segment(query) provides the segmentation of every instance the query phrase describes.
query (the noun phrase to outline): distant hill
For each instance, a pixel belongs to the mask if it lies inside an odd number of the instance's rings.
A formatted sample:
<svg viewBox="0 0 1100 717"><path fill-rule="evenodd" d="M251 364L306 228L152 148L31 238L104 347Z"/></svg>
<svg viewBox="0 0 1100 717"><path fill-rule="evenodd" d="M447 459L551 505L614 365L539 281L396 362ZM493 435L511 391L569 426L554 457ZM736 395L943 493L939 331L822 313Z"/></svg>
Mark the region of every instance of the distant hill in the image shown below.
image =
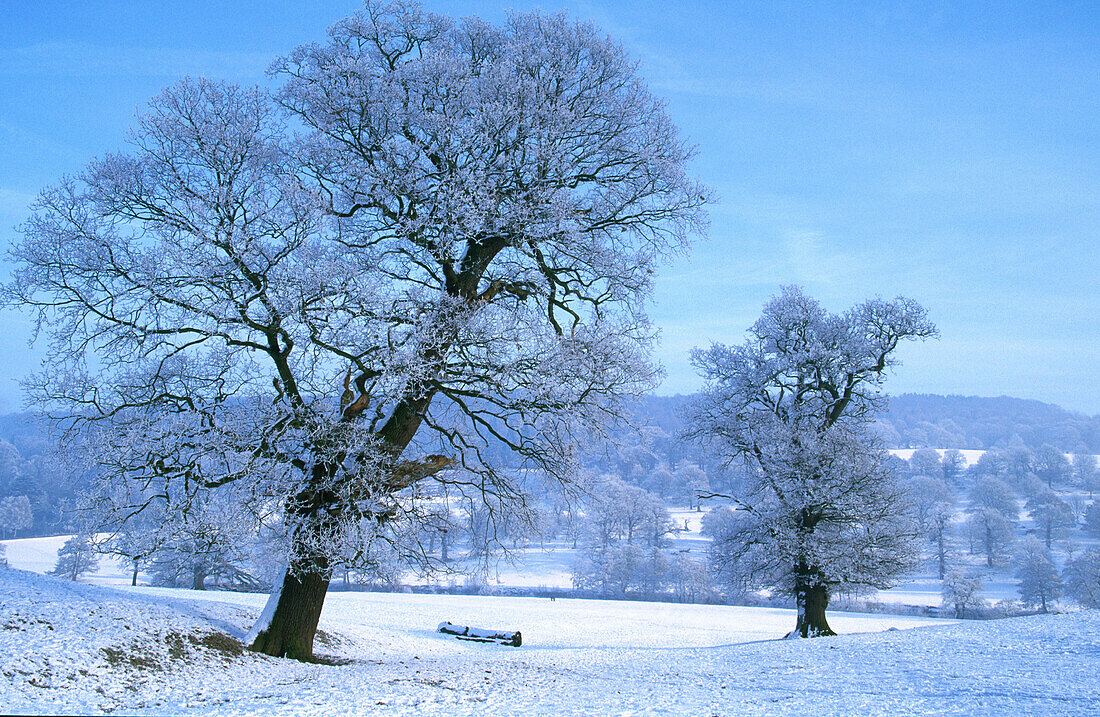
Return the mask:
<svg viewBox="0 0 1100 717"><path fill-rule="evenodd" d="M1005 397L988 398L923 394L904 394L890 398L889 410L878 419L883 435L892 448L945 447L967 449L987 449L1021 443L1034 450L1046 443L1067 452L1100 453L1100 416L1087 416L1069 411L1055 405L1038 401Z"/></svg>
<svg viewBox="0 0 1100 717"><path fill-rule="evenodd" d="M1069 411L1055 405L1032 400L1003 397L944 396L927 394L903 394L890 397L888 408L878 419L879 429L889 448L910 448L931 447L981 450L1021 442L1034 451L1046 443L1068 452L1100 453L1100 416L1087 416ZM637 411L642 423L657 426L670 436L678 435L682 428L681 414L692 396L648 396L640 402Z"/></svg>

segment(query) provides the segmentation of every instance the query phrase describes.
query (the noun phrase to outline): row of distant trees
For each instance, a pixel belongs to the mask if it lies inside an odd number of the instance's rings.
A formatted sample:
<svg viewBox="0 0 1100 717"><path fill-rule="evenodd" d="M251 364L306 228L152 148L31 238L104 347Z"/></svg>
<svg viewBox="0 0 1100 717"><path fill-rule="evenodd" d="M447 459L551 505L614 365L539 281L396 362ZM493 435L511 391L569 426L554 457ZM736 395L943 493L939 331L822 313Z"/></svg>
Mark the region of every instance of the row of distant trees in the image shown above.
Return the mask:
<svg viewBox="0 0 1100 717"><path fill-rule="evenodd" d="M994 448L982 453L974 465L967 468L965 457L957 450L938 451L930 448L919 449L913 452L907 462L895 460L895 470L905 475L939 478L950 484L968 477L990 477L1013 482L1020 485L1026 482L1042 482L1049 488L1077 488L1092 493L1100 491L1100 473L1095 455L1088 453L1067 454L1047 443L1033 451L1022 443L1008 448Z"/></svg>
<svg viewBox="0 0 1100 717"><path fill-rule="evenodd" d="M574 586L578 591L609 597L670 597L685 601L744 600L747 594L736 576L725 573L731 557L723 552L744 522L732 508L723 505L702 514L703 534L714 542L707 554L671 550L670 537L683 528L672 520L663 497L612 473L591 480L582 501L542 500L528 521L485 523L488 514L475 502L447 504L440 495L428 496L419 529L426 550L444 566L457 558L488 557L501 542L517 547L547 540L560 540L578 551L574 566ZM917 451L908 461L895 463L912 516L944 578L946 602L974 607L953 592L979 594L970 584L981 579L973 576L963 580L958 550L983 556L988 567L1002 565L1015 556L1022 604L1043 609L1065 594L1087 604L1096 582L1094 551L1076 557L1069 542L1065 570L1058 571L1051 547L1079 526L1100 538L1100 502L1086 503L1078 493L1057 493L1031 471L1020 480L1010 471L1002 471L1003 481L980 470L965 472L958 452ZM265 550L256 525L233 524L233 511L221 511L208 504L201 514L169 530L172 539L157 541L142 535L136 523L105 546L134 560L134 569L148 573L154 584L193 588L262 589L268 584L272 554ZM394 550L378 550L373 557L374 570L345 571L343 579L397 588L410 565ZM685 461L677 469L683 475L706 475L699 467ZM1030 517L1030 534L1023 535L1022 515ZM58 567L59 574L69 575L74 561ZM1071 463L1078 469L1090 464L1078 458Z"/></svg>
<svg viewBox="0 0 1100 717"><path fill-rule="evenodd" d="M1031 518L1040 539L1049 550L1054 540L1066 537L1075 526L1082 524L1088 531L1100 534L1100 507L1092 499L1100 479L1095 455L1079 454L1069 457L1050 447L1032 454L1029 450L987 452L966 472L957 451L946 451L941 455L935 450L925 449L914 452L908 462L894 461L906 475L921 527L936 544L942 578L945 554L945 534L949 532L961 503L967 515L966 538L972 552L977 547L986 557L987 565L992 566L1006 556L1019 520L1021 507Z"/></svg>
<svg viewBox="0 0 1100 717"><path fill-rule="evenodd" d="M1018 591L1022 605L1047 613L1056 601L1067 596L1084 607L1100 609L1100 548L1091 548L1068 562L1063 570L1059 571L1049 549L1033 536L1028 536L1024 541L1018 554L1015 575L1018 581ZM986 614L987 605L984 596L984 585L980 575L952 569L945 577L942 584L943 603L953 611L954 617L962 618Z"/></svg>

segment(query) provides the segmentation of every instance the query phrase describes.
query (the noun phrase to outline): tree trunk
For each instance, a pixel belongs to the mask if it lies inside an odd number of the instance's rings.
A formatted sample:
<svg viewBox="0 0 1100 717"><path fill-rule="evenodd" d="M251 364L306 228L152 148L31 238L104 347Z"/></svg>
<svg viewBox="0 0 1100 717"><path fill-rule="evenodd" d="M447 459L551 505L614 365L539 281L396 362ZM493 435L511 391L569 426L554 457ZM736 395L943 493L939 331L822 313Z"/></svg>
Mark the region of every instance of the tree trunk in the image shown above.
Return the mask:
<svg viewBox="0 0 1100 717"><path fill-rule="evenodd" d="M312 531L315 542L296 535L294 548L303 549L287 568L280 588L269 599L263 613L250 633L249 648L263 654L312 662L314 639L333 570L327 555L317 549L316 544L325 545L337 526L332 522L334 514L344 507L330 489L325 488L346 456L339 456L333 464L319 461L313 465L311 481L293 500L295 514L287 516L289 523L299 525L300 529ZM398 403L389 419L376 434L395 461L414 437L436 390L420 384L410 389L407 398ZM351 423L367 406L364 395L344 408L342 421ZM418 478L407 472L395 477L395 483L384 487L396 491ZM433 348L424 359L429 363L439 363L443 352ZM454 461L442 460L431 464L426 475L451 465Z"/></svg>
<svg viewBox="0 0 1100 717"><path fill-rule="evenodd" d="M206 573L202 568L194 567L192 569L192 590L205 590L205 581Z"/></svg>
<svg viewBox="0 0 1100 717"><path fill-rule="evenodd" d="M131 586L137 586L137 583L139 568L138 564L135 562L133 565L132 579Z"/></svg>
<svg viewBox="0 0 1100 717"><path fill-rule="evenodd" d="M945 578L946 571L945 570L945 558L946 558L941 537L938 553L938 576L941 581Z"/></svg>
<svg viewBox="0 0 1100 717"><path fill-rule="evenodd" d="M311 661L313 657L313 642L331 575L331 570L325 557L317 555L312 561L298 560L285 573L280 591L270 599L277 601L269 622L256 636L249 647L255 651L275 657L286 657L302 661Z"/></svg>
<svg viewBox="0 0 1100 717"><path fill-rule="evenodd" d="M829 600L828 587L820 585L813 585L803 589L797 597L798 609L798 616L795 631L799 637L805 638L810 637L831 636L836 634L829 625L826 618L826 610Z"/></svg>
<svg viewBox="0 0 1100 717"><path fill-rule="evenodd" d="M945 576L945 564L946 560L945 547L945 535L944 537L945 526L941 524L938 527L937 537L938 557L939 578L942 582Z"/></svg>

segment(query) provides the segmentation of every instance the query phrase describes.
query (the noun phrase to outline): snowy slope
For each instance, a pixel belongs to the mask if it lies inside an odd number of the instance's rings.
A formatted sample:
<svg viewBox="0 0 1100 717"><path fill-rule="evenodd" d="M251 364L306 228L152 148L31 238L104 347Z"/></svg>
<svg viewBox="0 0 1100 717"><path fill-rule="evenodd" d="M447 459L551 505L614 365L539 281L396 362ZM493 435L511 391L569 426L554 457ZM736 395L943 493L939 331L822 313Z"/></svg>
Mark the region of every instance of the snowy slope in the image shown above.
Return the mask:
<svg viewBox="0 0 1100 717"><path fill-rule="evenodd" d="M960 624L887 616L834 615L833 626L848 635L808 641L775 641L794 622L790 611L731 607L520 598L341 593L328 598L321 626L327 637L319 649L350 661L340 665L308 665L236 652L234 642L216 634L242 635L265 600L263 595L120 588L75 584L16 570L0 570L0 705L13 712L124 712L128 714L684 714L859 714L1089 714L1100 704L1100 615L1094 612ZM433 632L440 620L524 631L522 648L461 642Z"/></svg>
<svg viewBox="0 0 1100 717"><path fill-rule="evenodd" d="M72 535L51 536L0 541L5 547L5 555L10 567L45 574L55 567L58 557L57 552ZM96 584L110 584L129 585L132 578L128 561L111 555L98 555L98 568L93 574L81 579Z"/></svg>

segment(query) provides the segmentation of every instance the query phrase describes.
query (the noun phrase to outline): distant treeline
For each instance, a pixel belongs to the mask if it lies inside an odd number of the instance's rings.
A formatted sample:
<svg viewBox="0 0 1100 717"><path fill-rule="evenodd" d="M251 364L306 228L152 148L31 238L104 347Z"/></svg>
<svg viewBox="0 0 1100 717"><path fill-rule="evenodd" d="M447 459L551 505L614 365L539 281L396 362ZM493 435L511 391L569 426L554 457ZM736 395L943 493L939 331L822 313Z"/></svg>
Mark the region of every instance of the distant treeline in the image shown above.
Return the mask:
<svg viewBox="0 0 1100 717"><path fill-rule="evenodd" d="M880 432L889 448L925 448L989 449L1025 446L1036 453L1046 444L1068 453L1100 453L1100 416L1090 417L1037 401L1004 397L992 398L905 394L890 398L889 408L878 420ZM692 396L647 396L634 405L633 427L620 429L607 444L592 445L581 459L588 469L613 474L675 502L685 503L699 481L696 468L712 479L721 473L717 457L705 448L682 441L683 414ZM57 460L50 449L50 438L43 422L30 413L0 415L0 500L25 496L27 500L0 506L0 538L58 533L68 529L68 510L91 477L85 467ZM500 465L520 465L517 459L502 448L488 451Z"/></svg>
<svg viewBox="0 0 1100 717"><path fill-rule="evenodd" d="M1100 416L1088 416L1068 411L1058 406L1037 401L1005 397L990 398L917 394L904 394L890 399L889 410L878 419L883 436L890 448L913 448L930 447L980 450L1021 444L1035 451L1047 443L1068 453L1100 453Z"/></svg>
<svg viewBox="0 0 1100 717"><path fill-rule="evenodd" d="M922 394L903 394L890 397L887 411L878 417L879 430L888 448L917 448L928 447L984 450L996 447L1002 448L1022 444L1036 452L1046 443L1067 452L1100 454L1100 416L1088 416L1068 411L1058 406L1038 401L1005 397L992 398ZM643 400L638 407L639 422L658 427L666 434L677 435L682 429L681 412L692 396L652 397Z"/></svg>

